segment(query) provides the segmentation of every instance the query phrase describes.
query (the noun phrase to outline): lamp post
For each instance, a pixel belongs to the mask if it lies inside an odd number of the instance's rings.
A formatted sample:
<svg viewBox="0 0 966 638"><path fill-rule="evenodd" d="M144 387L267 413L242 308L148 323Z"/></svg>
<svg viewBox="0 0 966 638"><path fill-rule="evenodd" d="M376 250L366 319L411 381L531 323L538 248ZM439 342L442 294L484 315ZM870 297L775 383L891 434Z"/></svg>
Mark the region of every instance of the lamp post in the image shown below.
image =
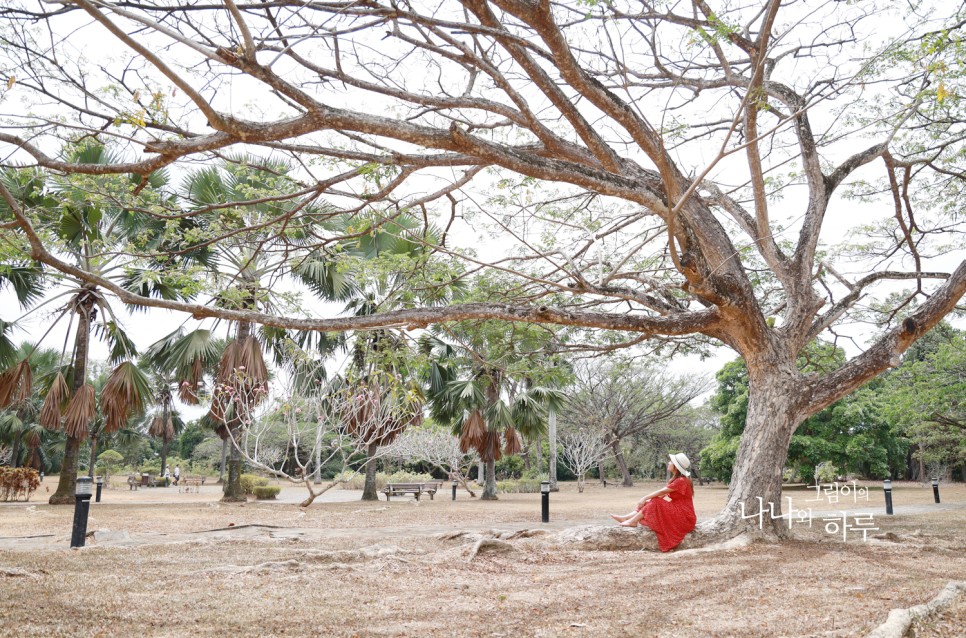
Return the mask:
<svg viewBox="0 0 966 638"><path fill-rule="evenodd" d="M76 482L75 501L75 508L70 548L83 547L85 543L90 502L92 495L92 481L90 477L79 477Z"/></svg>
<svg viewBox="0 0 966 638"><path fill-rule="evenodd" d="M97 476L95 479L96 488L96 492L95 501L97 503L101 502L101 498L102 490L104 479L102 476Z"/></svg>
<svg viewBox="0 0 966 638"><path fill-rule="evenodd" d="M457 487L458 483L456 479L453 479L452 484L452 500L456 500L457 491Z"/></svg>
<svg viewBox="0 0 966 638"><path fill-rule="evenodd" d="M543 523L549 523L549 499L551 482L545 481L541 483L542 511L542 515L541 519Z"/></svg>
<svg viewBox="0 0 966 638"><path fill-rule="evenodd" d="M890 479L884 479L884 491L886 506L886 511L887 515L893 515L892 492L892 483Z"/></svg>
<svg viewBox="0 0 966 638"><path fill-rule="evenodd" d="M939 486L938 487L939 482L939 478L932 478L931 483L932 481L932 486L934 495L935 503L940 503Z"/></svg>

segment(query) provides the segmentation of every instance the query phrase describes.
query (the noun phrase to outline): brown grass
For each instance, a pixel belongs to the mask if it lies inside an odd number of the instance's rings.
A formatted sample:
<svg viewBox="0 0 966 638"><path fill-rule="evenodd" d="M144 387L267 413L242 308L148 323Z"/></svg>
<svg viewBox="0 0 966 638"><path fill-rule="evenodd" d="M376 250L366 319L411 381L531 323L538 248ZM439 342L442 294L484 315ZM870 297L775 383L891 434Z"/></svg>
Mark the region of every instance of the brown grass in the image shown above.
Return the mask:
<svg viewBox="0 0 966 638"><path fill-rule="evenodd" d="M551 523L543 527L539 522L539 494L514 494L486 503L460 492L455 503L446 490L432 501L328 502L304 510L287 503L219 504L217 486L205 486L201 494L178 494L176 488L106 492L103 503L92 505L90 529L124 530L144 544L132 547L91 546L79 552L66 549L73 508L47 506L39 494L32 504L0 506L0 547L0 636L696 636L859 636L881 623L893 607L907 607L931 600L948 580L966 578L966 509L947 509L890 517L876 514L875 525L895 540L841 542L816 525L799 539L778 545L764 544L714 554L583 551L551 545L541 538L513 541L510 553L484 553L467 563L471 542L439 540L436 533L449 530L547 528L554 530L577 524L606 524L608 511L626 510L656 483L626 489L589 485L582 495L566 483L560 493L551 494ZM712 516L725 500L722 486L698 487L695 502L699 518ZM897 506L932 504L931 488L897 483L894 494ZM324 558L325 550L350 550L375 546L398 548L374 559ZM943 487L943 503L966 503L966 486ZM789 491L797 508L814 494ZM881 491L862 506L881 512ZM281 496L292 501L303 493L287 487ZM10 538L52 533L43 539ZM230 526L237 531L203 532ZM255 523L273 528L242 528ZM823 503L825 510L843 505Z"/></svg>

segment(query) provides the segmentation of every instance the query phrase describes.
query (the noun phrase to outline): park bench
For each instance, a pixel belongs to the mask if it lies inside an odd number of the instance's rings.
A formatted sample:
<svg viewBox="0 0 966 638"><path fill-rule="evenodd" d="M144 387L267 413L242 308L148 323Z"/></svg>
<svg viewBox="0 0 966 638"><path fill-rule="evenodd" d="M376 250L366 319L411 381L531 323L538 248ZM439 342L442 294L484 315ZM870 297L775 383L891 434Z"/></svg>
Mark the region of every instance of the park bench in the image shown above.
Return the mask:
<svg viewBox="0 0 966 638"><path fill-rule="evenodd" d="M442 483L442 481L428 481L419 483L401 483L387 484L382 491L386 496L388 501L394 496L409 494L413 494L417 502L422 494L429 494L432 501L436 492Z"/></svg>
<svg viewBox="0 0 966 638"><path fill-rule="evenodd" d="M134 474L130 474L127 479L127 482L129 486L129 490L138 490L141 484L141 480L138 476Z"/></svg>
<svg viewBox="0 0 966 638"><path fill-rule="evenodd" d="M178 489L179 493L189 493L193 490L196 494L200 492L200 488L205 482L205 477L186 477L181 479L178 485Z"/></svg>

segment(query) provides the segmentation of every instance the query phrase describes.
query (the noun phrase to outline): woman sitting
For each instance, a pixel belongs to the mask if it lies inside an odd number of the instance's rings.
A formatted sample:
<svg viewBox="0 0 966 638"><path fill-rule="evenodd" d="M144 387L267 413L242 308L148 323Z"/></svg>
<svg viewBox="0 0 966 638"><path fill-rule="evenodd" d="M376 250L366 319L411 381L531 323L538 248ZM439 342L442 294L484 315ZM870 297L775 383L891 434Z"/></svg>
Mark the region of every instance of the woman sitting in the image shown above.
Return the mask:
<svg viewBox="0 0 966 638"><path fill-rule="evenodd" d="M693 505L693 487L689 478L690 461L684 453L669 454L670 460L666 469L672 474L667 486L643 497L639 502L635 511L624 515L610 515L623 527L636 527L640 522L652 529L657 536L660 550L666 552L678 546L685 536L695 528L696 517Z"/></svg>

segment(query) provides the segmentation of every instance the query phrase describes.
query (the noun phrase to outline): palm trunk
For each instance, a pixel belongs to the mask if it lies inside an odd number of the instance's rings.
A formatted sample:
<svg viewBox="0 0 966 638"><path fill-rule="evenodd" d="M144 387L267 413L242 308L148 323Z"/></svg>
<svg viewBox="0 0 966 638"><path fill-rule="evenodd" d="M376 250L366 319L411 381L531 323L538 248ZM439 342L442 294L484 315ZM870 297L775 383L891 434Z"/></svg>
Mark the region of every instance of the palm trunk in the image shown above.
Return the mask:
<svg viewBox="0 0 966 638"><path fill-rule="evenodd" d="M372 443L368 446L367 455L364 489L362 497L362 501L378 501L378 496L376 485L376 476L378 443Z"/></svg>
<svg viewBox="0 0 966 638"><path fill-rule="evenodd" d="M220 471L219 476L218 483L223 484L225 475L227 454L228 446L228 441L226 437L223 441L220 464Z"/></svg>
<svg viewBox="0 0 966 638"><path fill-rule="evenodd" d="M165 468L167 467L167 459L169 448L169 441L165 438L162 439L161 462L161 475L163 476L165 472ZM166 424L167 420L165 416L165 422Z"/></svg>
<svg viewBox="0 0 966 638"><path fill-rule="evenodd" d="M14 468L20 467L19 459L20 453L21 443L21 439L22 433L13 436L13 445L11 455L11 463Z"/></svg>
<svg viewBox="0 0 966 638"><path fill-rule="evenodd" d="M557 416L555 411L551 410L549 414L548 425L549 466L549 479L551 491L558 491L557 480Z"/></svg>
<svg viewBox="0 0 966 638"><path fill-rule="evenodd" d="M240 482L241 468L241 454L237 442L240 428L236 427L232 433L234 439L231 444L230 460L228 462L228 475L227 480L224 484L222 502L247 502L247 497L243 490Z"/></svg>
<svg viewBox="0 0 966 638"><path fill-rule="evenodd" d="M97 441L98 437L92 435L90 439L90 445L89 468L88 476L93 479L95 475L95 469L97 454Z"/></svg>
<svg viewBox="0 0 966 638"><path fill-rule="evenodd" d="M233 502L246 501L247 499L240 483L241 467L241 455L238 447L242 425L238 423L236 418L236 422L233 426L226 425L231 431L232 442L231 447L231 455L228 465L228 476L224 488L223 502ZM251 335L252 323L240 321L236 335L236 340L241 341Z"/></svg>
<svg viewBox="0 0 966 638"><path fill-rule="evenodd" d="M498 500L498 495L495 478L495 460L491 459L484 462L484 490L481 496L481 500Z"/></svg>
<svg viewBox="0 0 966 638"><path fill-rule="evenodd" d="M89 295L79 299L77 308L78 322L73 355L73 371L72 394L76 393L85 383L88 361L91 317L94 301L93 297ZM82 439L68 436L65 447L65 452L59 476L58 487L49 500L49 504L74 504L78 464L79 450Z"/></svg>

